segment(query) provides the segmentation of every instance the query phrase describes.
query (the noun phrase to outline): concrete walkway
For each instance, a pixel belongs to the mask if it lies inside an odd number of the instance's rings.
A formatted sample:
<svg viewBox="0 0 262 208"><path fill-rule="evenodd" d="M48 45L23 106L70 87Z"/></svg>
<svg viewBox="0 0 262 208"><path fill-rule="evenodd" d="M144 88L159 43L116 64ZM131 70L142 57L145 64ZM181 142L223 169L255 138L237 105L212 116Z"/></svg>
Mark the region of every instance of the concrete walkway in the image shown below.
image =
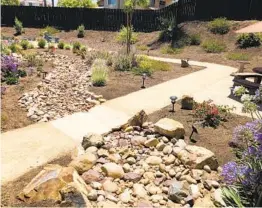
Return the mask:
<svg viewBox="0 0 262 208"><path fill-rule="evenodd" d="M191 61L189 64L206 67L206 69L175 79L166 82L152 87L137 91L128 95L111 100L99 106L94 107L88 112L78 113L47 123L41 123L8 132L2 134L2 172L1 177L3 184L18 177L33 168L44 164L61 155L69 153L75 146L80 144L84 135L90 132L102 134L108 133L111 130L122 125L139 110L143 109L148 113L152 113L170 104L169 96L175 95L179 98L185 94L193 96L198 101L213 99L215 103L233 105L237 107L236 113L241 114L241 104L232 100L227 97L230 93L229 87L232 85L232 77L229 75L237 69L231 67L207 63ZM151 58L163 61L175 63L180 63L180 60L172 59L151 57Z"/></svg>
<svg viewBox="0 0 262 208"><path fill-rule="evenodd" d="M236 31L236 33L258 33L262 32L262 21L261 21L259 22L258 22L249 26L246 27Z"/></svg>

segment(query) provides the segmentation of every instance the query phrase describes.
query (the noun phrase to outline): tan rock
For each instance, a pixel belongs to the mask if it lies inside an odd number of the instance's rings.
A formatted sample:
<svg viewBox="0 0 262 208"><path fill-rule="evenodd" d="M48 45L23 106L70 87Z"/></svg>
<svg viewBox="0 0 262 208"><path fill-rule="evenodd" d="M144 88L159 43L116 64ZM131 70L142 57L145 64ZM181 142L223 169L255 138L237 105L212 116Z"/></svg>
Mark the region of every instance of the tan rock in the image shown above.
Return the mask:
<svg viewBox="0 0 262 208"><path fill-rule="evenodd" d="M124 172L123 168L115 163L107 163L105 164L101 167L101 168L103 172L105 172L107 176L115 178L119 178L123 177L124 173Z"/></svg>
<svg viewBox="0 0 262 208"><path fill-rule="evenodd" d="M138 126L142 127L143 123L145 123L148 117L145 111L143 110L139 111L141 112L136 113L135 117L134 115L130 120L129 118L128 124L131 126Z"/></svg>
<svg viewBox="0 0 262 208"><path fill-rule="evenodd" d="M85 173L83 172L87 171L92 168L95 164L97 160L97 158L94 154L90 153L86 152L88 153L86 153L82 155L81 155L73 160L69 165L70 166L75 168L78 172L80 174Z"/></svg>
<svg viewBox="0 0 262 208"><path fill-rule="evenodd" d="M164 119L160 119L157 123L156 122L154 127L155 131L162 135L169 137L174 137L178 139L183 137L185 134L184 125L179 122L172 119L166 118L162 118Z"/></svg>

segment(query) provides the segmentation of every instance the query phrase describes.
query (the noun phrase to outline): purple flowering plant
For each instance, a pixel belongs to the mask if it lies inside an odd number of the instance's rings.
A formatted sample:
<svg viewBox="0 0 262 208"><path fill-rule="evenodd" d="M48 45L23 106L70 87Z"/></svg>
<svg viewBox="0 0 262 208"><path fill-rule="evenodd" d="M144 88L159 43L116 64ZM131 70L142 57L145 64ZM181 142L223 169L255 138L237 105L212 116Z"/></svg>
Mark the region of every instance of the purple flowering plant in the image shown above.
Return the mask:
<svg viewBox="0 0 262 208"><path fill-rule="evenodd" d="M1 72L3 77L16 76L18 72L18 63L16 59L13 56L3 55L1 57Z"/></svg>
<svg viewBox="0 0 262 208"><path fill-rule="evenodd" d="M228 206L241 207L262 207L262 120L254 120L256 121L245 123L247 124L236 127L234 131L232 140L229 142L230 146L234 148L237 158L235 161L231 161L227 163L223 166L223 170L221 174L227 186L222 189L225 202Z"/></svg>

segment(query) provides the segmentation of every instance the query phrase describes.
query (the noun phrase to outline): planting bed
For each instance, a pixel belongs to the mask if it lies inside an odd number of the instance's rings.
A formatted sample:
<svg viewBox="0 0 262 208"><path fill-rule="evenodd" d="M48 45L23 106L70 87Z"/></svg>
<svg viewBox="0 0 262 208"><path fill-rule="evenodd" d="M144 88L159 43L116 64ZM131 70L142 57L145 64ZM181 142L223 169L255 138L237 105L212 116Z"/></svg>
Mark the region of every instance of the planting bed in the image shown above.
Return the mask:
<svg viewBox="0 0 262 208"><path fill-rule="evenodd" d="M106 86L102 87L90 87L90 91L94 92L94 93L103 95L104 98L109 100L110 99L116 98L122 96L123 96L136 91L141 90L142 82L142 78L143 77L139 76L133 74L135 73L129 72L110 71L108 81ZM167 71L157 71L153 73L151 77L147 77L145 81L145 85L146 87L150 87L167 81L173 79L201 70L203 67L192 66L192 67L185 68L181 68L180 65L176 64L171 64L170 62L171 68L173 70Z"/></svg>
<svg viewBox="0 0 262 208"><path fill-rule="evenodd" d="M239 125L242 125L251 120L250 118L233 114L231 118L226 122L221 124L215 129L211 127L202 127L199 125L196 126L198 133L193 135L193 139L197 141L195 145L204 147L214 152L217 158L220 165L222 165L229 161L234 157L230 147L229 148L228 143L232 138L232 133L235 127ZM162 118L166 118L165 117L174 119L180 122L184 125L186 132L185 140L190 143L189 137L192 131L193 112L190 110L182 110L180 104L175 104L175 113L169 111L172 109L171 105L157 111L150 115L149 116L149 121L155 122Z"/></svg>

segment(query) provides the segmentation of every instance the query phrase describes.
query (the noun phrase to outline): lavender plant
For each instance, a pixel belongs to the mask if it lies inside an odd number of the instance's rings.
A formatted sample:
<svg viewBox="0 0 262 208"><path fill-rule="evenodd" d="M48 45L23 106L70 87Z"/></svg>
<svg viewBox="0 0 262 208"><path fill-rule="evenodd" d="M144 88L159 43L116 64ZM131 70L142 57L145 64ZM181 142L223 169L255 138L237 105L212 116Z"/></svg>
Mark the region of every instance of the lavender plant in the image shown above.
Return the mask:
<svg viewBox="0 0 262 208"><path fill-rule="evenodd" d="M257 120L238 127L234 130L233 138L231 142L230 141L230 146L234 147L235 153L237 153L237 160L229 162L223 166L222 176L223 176L226 186L222 189L223 193L223 197L227 205L227 206L240 207L262 207L262 120Z"/></svg>

